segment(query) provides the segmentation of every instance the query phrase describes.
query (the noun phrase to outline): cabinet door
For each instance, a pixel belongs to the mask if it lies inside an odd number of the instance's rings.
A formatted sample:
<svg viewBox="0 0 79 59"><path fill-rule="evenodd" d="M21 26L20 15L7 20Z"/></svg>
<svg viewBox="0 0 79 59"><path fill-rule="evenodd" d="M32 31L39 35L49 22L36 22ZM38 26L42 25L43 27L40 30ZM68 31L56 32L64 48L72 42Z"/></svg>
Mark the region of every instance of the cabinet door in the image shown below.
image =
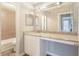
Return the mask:
<svg viewBox="0 0 79 59"><path fill-rule="evenodd" d="M27 53L29 55L33 56L38 55L36 56L40 55L40 41L39 37L37 37L29 35L25 35L25 39L24 42L25 48L24 49L25 53Z"/></svg>

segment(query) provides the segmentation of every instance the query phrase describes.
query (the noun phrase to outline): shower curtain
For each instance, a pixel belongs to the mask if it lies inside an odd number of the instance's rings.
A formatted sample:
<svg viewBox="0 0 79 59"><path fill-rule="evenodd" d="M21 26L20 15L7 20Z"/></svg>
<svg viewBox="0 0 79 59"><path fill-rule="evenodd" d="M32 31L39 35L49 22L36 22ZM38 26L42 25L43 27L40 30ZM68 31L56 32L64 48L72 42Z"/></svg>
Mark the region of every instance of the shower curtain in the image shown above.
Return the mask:
<svg viewBox="0 0 79 59"><path fill-rule="evenodd" d="M16 29L15 24L15 11L11 10L7 8L2 8L3 15L2 18L1 31L2 40L5 39L12 38L16 36L16 31L15 27Z"/></svg>

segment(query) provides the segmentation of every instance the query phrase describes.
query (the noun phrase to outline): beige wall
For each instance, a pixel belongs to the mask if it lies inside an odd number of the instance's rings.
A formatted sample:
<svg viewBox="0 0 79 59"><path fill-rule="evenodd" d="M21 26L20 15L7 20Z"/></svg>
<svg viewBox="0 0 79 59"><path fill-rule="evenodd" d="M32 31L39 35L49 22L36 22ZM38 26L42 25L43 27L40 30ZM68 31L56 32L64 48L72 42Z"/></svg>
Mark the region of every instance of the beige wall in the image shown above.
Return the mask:
<svg viewBox="0 0 79 59"><path fill-rule="evenodd" d="M59 30L59 23L58 14L63 13L69 12L73 12L75 8L72 7L74 7L73 4L65 4L63 5L62 5L56 8L53 8L46 13L48 19L47 22L47 30L49 31L53 31L58 32ZM74 30L72 31L77 32L77 27L78 29L77 25L78 26L77 20L78 22L77 17L76 14L74 16L76 16L76 17L74 17L74 19L73 23L74 25L73 24L74 29Z"/></svg>
<svg viewBox="0 0 79 59"><path fill-rule="evenodd" d="M1 24L2 28L2 33L1 31L2 35L2 39L4 39L11 38L16 36L15 25L15 11L10 10L4 7L5 8L1 8L2 16L2 26Z"/></svg>

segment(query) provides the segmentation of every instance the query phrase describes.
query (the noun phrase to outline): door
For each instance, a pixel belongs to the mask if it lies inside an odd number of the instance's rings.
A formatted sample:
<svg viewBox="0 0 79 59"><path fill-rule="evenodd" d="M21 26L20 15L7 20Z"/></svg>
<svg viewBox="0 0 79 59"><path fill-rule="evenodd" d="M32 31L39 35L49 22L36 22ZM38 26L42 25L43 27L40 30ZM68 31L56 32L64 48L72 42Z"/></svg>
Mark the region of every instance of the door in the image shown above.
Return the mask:
<svg viewBox="0 0 79 59"><path fill-rule="evenodd" d="M40 55L40 42L39 37L37 37L29 35L25 35L24 44L24 49L25 53L32 56L35 56L38 55L36 56Z"/></svg>

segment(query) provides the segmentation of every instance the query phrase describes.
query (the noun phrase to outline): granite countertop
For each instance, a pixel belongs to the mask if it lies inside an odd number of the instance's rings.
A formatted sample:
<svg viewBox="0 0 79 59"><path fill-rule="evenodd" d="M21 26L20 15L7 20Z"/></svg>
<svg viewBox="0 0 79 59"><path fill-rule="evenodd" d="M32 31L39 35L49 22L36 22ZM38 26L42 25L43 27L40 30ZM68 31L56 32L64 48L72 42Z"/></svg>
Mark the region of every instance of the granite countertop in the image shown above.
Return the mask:
<svg viewBox="0 0 79 59"><path fill-rule="evenodd" d="M37 36L50 38L54 38L60 40L70 41L74 42L78 42L78 35L71 35L63 34L55 33L43 32L31 31L33 32L24 32L24 34L32 35Z"/></svg>

